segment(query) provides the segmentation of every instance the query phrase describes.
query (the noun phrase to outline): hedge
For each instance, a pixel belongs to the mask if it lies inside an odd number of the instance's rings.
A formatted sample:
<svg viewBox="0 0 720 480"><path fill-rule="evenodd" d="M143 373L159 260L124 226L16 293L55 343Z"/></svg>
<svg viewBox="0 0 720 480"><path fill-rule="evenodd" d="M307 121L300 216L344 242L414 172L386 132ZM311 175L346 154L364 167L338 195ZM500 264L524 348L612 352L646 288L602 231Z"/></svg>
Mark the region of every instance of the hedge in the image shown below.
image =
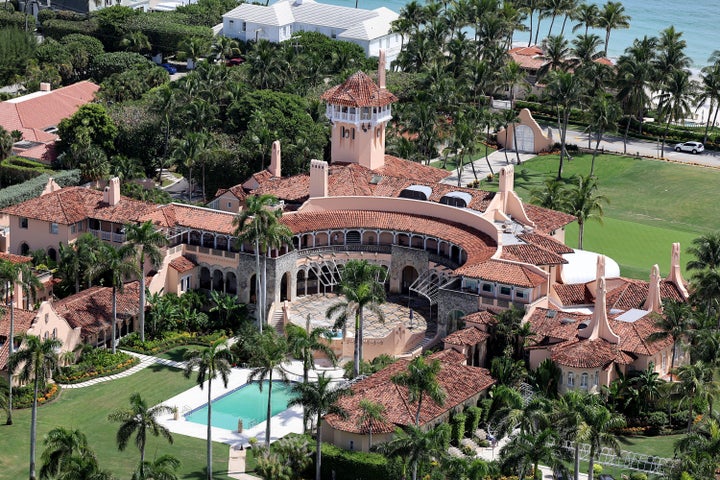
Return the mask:
<svg viewBox="0 0 720 480"><path fill-rule="evenodd" d="M48 179L52 177L58 185L62 187L79 185L80 181L80 170L67 170L65 171L56 172L51 175L44 173L22 183L5 188L0 190L0 208L4 208L8 206L20 203L39 196L47 183Z"/></svg>
<svg viewBox="0 0 720 480"><path fill-rule="evenodd" d="M0 8L0 28L10 27L14 27L19 29L23 29L25 24L25 16L19 12L11 11Z"/></svg>
<svg viewBox="0 0 720 480"><path fill-rule="evenodd" d="M472 438L478 428L481 419L482 413L482 409L476 406L472 406L467 408L465 413L467 417L466 424L466 432L468 436Z"/></svg>
<svg viewBox="0 0 720 480"><path fill-rule="evenodd" d="M322 452L321 477L324 480L336 479L351 480L367 480L400 478L397 464L383 455L375 453L368 453L344 450L331 444L323 443L321 448Z"/></svg>
<svg viewBox="0 0 720 480"><path fill-rule="evenodd" d="M56 18L45 21L42 25L43 35L48 38L52 38L59 41L66 36L72 34L80 34L98 37L99 31L98 22L94 19L83 21L73 21Z"/></svg>
<svg viewBox="0 0 720 480"><path fill-rule="evenodd" d="M192 26L180 23L184 20L183 16L179 14L169 14L165 12L152 12L145 14L139 15L129 18L125 28L131 31L140 31L147 36L155 52L159 52L166 55L175 53L178 49L178 45L183 41L189 38L198 37L205 40L210 43L213 37L212 29L208 27L198 26Z"/></svg>
<svg viewBox="0 0 720 480"><path fill-rule="evenodd" d="M468 419L464 413L458 412L451 419L450 423L452 428L451 435L451 443L455 446L460 447L461 441L465 436L466 419Z"/></svg>
<svg viewBox="0 0 720 480"><path fill-rule="evenodd" d="M9 157L0 162L0 185L5 185L9 186L21 183L34 178L43 173L51 174L53 171L47 167L47 165L18 157Z"/></svg>

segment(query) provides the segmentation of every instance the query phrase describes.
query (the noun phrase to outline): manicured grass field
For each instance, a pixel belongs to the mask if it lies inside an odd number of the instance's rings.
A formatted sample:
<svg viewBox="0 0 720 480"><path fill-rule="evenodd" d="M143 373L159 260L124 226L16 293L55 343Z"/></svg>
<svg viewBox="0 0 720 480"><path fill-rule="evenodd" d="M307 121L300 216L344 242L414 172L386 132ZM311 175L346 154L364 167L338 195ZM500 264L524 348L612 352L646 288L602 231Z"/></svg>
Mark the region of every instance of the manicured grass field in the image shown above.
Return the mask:
<svg viewBox="0 0 720 480"><path fill-rule="evenodd" d="M476 152L471 158L473 162L485 158L485 148L486 148L484 144L478 144L476 147ZM456 170L458 166L456 160L458 158L453 156L448 158L445 165L445 170L452 171ZM431 162L431 166L438 168L443 168L443 160L439 160L437 161ZM487 150L487 154L489 155L496 151L497 149L488 145ZM464 158L464 165L469 165L470 161L470 158Z"/></svg>
<svg viewBox="0 0 720 480"><path fill-rule="evenodd" d="M584 248L606 254L619 262L623 276L647 279L652 265L658 263L663 275L668 274L671 243L680 242L683 249L682 266L690 259L684 252L692 240L700 235L720 229L720 219L715 207L720 201L720 170L645 159L607 155L597 157L595 170L600 187L600 193L609 199L610 203L606 205L603 225L591 220L585 227ZM538 157L515 167L516 175L516 190L525 200L529 200L531 189L542 186L544 178L557 173L558 155L548 155ZM563 177L567 180L574 175L589 174L591 155L578 155L565 165ZM573 224L567 228L566 241L570 246L577 246L577 225Z"/></svg>
<svg viewBox="0 0 720 480"><path fill-rule="evenodd" d="M95 451L101 468L108 470L118 478L130 478L139 460L139 452L135 446L133 438L124 452L119 452L116 445L116 433L119 425L108 421L106 416L115 409L127 407L131 393L138 392L149 405L155 405L195 385L194 378L185 379L180 370L159 366L151 366L128 377L80 389L62 391L60 398L48 405L41 406L38 411L38 469L40 465L40 455L43 450L42 439L47 432L55 427L78 428L87 435L90 445ZM14 479L28 478L30 409L14 411L14 426L0 425L0 478ZM174 434L174 444L170 445L164 440L149 437L146 449L146 457L151 460L165 454L174 455L182 461L179 478L188 479L205 479L206 441ZM215 478L226 479L229 449L227 445L216 443L213 447L213 474Z"/></svg>

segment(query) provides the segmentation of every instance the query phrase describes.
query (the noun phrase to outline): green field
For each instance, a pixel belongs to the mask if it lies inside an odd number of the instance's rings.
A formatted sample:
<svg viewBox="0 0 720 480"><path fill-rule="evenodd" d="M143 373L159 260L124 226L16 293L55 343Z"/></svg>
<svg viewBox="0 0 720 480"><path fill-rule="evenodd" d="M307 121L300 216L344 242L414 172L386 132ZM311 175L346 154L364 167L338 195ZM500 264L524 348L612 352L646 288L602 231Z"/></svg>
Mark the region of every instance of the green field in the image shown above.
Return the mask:
<svg viewBox="0 0 720 480"><path fill-rule="evenodd" d="M107 416L111 411L128 406L131 393L139 392L149 405L157 404L195 385L194 379L185 379L180 370L159 366L150 366L128 377L85 388L61 391L60 398L48 405L41 406L38 411L38 468L40 464L40 454L43 449L42 438L53 427L78 428L87 435L90 445L95 451L101 468L111 471L117 478L129 478L139 460L139 453L132 440L124 452L118 452L115 440L118 425L108 421ZM0 425L0 479L11 479L28 478L30 409L14 411L14 426ZM147 458L152 459L164 454L171 454L181 459L180 479L205 479L206 441L174 434L174 444L170 445L165 441L150 437L146 449ZM215 478L226 478L229 449L227 445L215 443L213 450L214 461L213 466Z"/></svg>
<svg viewBox="0 0 720 480"><path fill-rule="evenodd" d="M596 161L596 173L600 187L600 193L609 199L603 223L587 222L585 232L584 248L606 254L618 262L624 276L646 279L653 264L658 263L664 276L668 273L671 243L680 242L684 252L692 239L706 233L720 229L720 219L715 207L720 201L720 170L652 160L608 155L600 155ZM530 196L530 189L541 186L544 177L557 173L558 155L538 156L516 167L516 190L527 201ZM573 175L589 173L591 155L575 155L571 162L566 162L563 176L567 179ZM570 246L577 246L577 226L573 223L567 230L566 241ZM683 268L689 257L685 253L681 258Z"/></svg>

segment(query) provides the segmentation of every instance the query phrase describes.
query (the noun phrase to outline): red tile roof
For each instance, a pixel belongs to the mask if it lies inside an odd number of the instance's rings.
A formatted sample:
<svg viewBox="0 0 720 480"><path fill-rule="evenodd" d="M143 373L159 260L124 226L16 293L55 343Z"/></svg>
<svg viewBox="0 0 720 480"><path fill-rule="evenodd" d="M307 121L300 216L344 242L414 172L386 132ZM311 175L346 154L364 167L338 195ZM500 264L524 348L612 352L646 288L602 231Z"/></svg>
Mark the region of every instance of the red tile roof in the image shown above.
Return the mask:
<svg viewBox="0 0 720 480"><path fill-rule="evenodd" d="M8 261L12 263L21 264L28 263L32 261L32 257L1 252L0 253L0 259Z"/></svg>
<svg viewBox="0 0 720 480"><path fill-rule="evenodd" d="M530 219L542 233L550 233L576 220L574 216L527 203L523 203L524 207L527 214Z"/></svg>
<svg viewBox="0 0 720 480"><path fill-rule="evenodd" d="M554 362L560 365L573 368L605 368L614 362L624 364L628 363L628 355L623 355L619 348L602 339L593 340L585 339L575 339L554 346L550 348L551 358Z"/></svg>
<svg viewBox="0 0 720 480"><path fill-rule="evenodd" d="M594 296L585 284L554 284L552 287L555 292L562 303L563 306L576 305L592 305L594 302Z"/></svg>
<svg viewBox="0 0 720 480"><path fill-rule="evenodd" d="M478 278L489 281L529 288L535 287L541 285L547 281L547 274L541 274L533 270L527 266L500 260L492 259L481 263L468 261L466 264L456 270L456 273L474 278Z"/></svg>
<svg viewBox="0 0 720 480"><path fill-rule="evenodd" d="M0 349L0 371L5 369L9 355L9 348L10 344L9 340L10 328L10 311L7 307L3 312L0 318L0 339L2 339L4 344ZM27 333L36 318L36 312L15 308L14 311L14 325L13 333L15 336Z"/></svg>
<svg viewBox="0 0 720 480"><path fill-rule="evenodd" d="M89 218L119 223L124 223L137 220L146 212L156 207L152 204L136 200L123 196L116 205L109 205L103 201L103 192L83 187L67 187L62 189L3 209L2 213L66 225L70 225Z"/></svg>
<svg viewBox="0 0 720 480"><path fill-rule="evenodd" d="M321 97L325 101L330 104L352 107L385 106L397 101L397 97L386 89L382 89L367 75L361 71L359 71L352 75L343 83L333 87L326 91Z"/></svg>
<svg viewBox="0 0 720 480"><path fill-rule="evenodd" d="M489 339L489 334L488 334L473 326L471 326L452 333L444 338L443 341L446 345L475 345Z"/></svg>
<svg viewBox="0 0 720 480"><path fill-rule="evenodd" d="M295 234L319 230L353 228L377 229L404 232L410 232L437 237L454 243L464 249L467 254L467 260L466 265L473 265L488 259L492 256L496 248L496 244L488 235L463 225L452 222L422 216L390 212L343 210L310 212L297 212L287 213L281 217L281 223L285 224Z"/></svg>
<svg viewBox="0 0 720 480"><path fill-rule="evenodd" d="M216 193L214 198L217 198L225 193L229 192L238 199L242 201L246 198L247 195L244 190L241 184L228 188L219 189Z"/></svg>
<svg viewBox="0 0 720 480"><path fill-rule="evenodd" d="M467 326L475 325L479 326L486 325L493 325L497 323L496 315L488 311L480 311L465 316L462 319Z"/></svg>
<svg viewBox="0 0 720 480"><path fill-rule="evenodd" d="M235 217L232 213L187 205L173 204L163 205L153 205L139 220L143 222L150 221L155 225L164 228L184 227L194 229L232 235L235 229L232 223Z"/></svg>
<svg viewBox="0 0 720 480"><path fill-rule="evenodd" d="M609 279L606 301L608 309L626 310L633 309L642 309L647 299L649 290L649 282L640 280L623 278ZM554 284L553 289L564 306L593 304L595 300L595 295L591 288L593 281L585 284ZM660 285L661 300L670 299L677 301L684 301L682 295L674 284L666 280L661 280Z"/></svg>
<svg viewBox="0 0 720 480"><path fill-rule="evenodd" d="M179 256L170 262L169 266L174 269L180 273L184 273L191 270L197 266L195 262L185 256Z"/></svg>
<svg viewBox="0 0 720 480"><path fill-rule="evenodd" d="M358 425L361 412L359 404L362 399L369 399L385 406L384 421L373 421L373 433L392 433L396 426L413 425L415 421L416 404L409 403L406 388L398 386L391 382L391 377L404 371L409 363L409 359L402 359L367 378L356 383L351 387L353 394L342 398L338 403L349 415L345 418L332 414L324 416L326 423L337 430L363 434L367 432L367 425ZM452 350L446 350L431 355L429 359L438 359L441 363L441 369L437 379L448 395L442 407L429 400L423 401L420 416L420 424L425 425L466 401L470 398L485 391L495 383L487 370L483 368L466 366L464 356Z"/></svg>
<svg viewBox="0 0 720 480"><path fill-rule="evenodd" d="M95 286L81 292L57 301L53 303L54 310L67 321L72 328L81 327L81 334L83 338L111 328L112 322L112 288ZM123 292L117 292L116 298L118 319L137 315L139 304L139 282L135 281L124 285Z"/></svg>
<svg viewBox="0 0 720 480"><path fill-rule="evenodd" d="M514 244L503 246L501 259L503 259L536 265L556 265L569 263L563 257L538 246L529 244Z"/></svg>
<svg viewBox="0 0 720 480"><path fill-rule="evenodd" d="M536 46L531 46L529 47L519 47L511 49L508 52L513 61L519 64L521 68L531 70L537 70L543 66L547 61L543 56L544 54L543 50Z"/></svg>
<svg viewBox="0 0 720 480"><path fill-rule="evenodd" d="M563 243L548 235L541 233L522 233L516 237L527 243L536 245L557 254L565 254L572 253L575 251Z"/></svg>

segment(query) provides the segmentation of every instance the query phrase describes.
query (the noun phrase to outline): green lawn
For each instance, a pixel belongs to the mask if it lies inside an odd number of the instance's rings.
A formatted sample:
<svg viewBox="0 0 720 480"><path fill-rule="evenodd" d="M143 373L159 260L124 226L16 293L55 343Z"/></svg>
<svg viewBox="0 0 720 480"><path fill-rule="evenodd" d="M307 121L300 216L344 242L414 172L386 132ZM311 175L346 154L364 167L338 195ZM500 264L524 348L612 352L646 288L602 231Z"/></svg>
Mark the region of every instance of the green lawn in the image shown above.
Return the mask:
<svg viewBox="0 0 720 480"><path fill-rule="evenodd" d="M101 468L109 470L118 478L129 478L139 459L139 453L132 441L124 452L119 452L116 446L115 439L118 425L107 421L107 415L113 410L128 406L131 393L140 392L144 400L152 406L193 386L194 379L185 379L179 370L160 366L151 366L123 379L115 380L80 389L62 391L60 398L48 405L40 407L38 412L38 468L40 455L43 449L42 438L53 427L78 428L86 434L90 444L97 454ZM0 478L15 479L28 477L28 465L30 410L14 411L14 426L0 425ZM146 452L147 458L152 459L164 454L172 454L182 461L180 479L205 479L206 441L175 434L173 446L152 436L148 441ZM227 445L215 443L213 451L215 478L226 478L229 449Z"/></svg>
<svg viewBox="0 0 720 480"><path fill-rule="evenodd" d="M603 225L592 221L585 225L585 249L607 254L619 263L624 276L647 279L652 265L658 263L664 276L668 273L671 243L680 242L684 251L693 239L705 233L720 229L720 217L715 212L715 207L720 201L720 170L653 160L607 155L597 157L595 171L599 181L600 193L609 199L610 203L606 205ZM531 189L541 186L544 178L557 173L558 155L538 156L516 167L516 190L525 200L529 199ZM564 171L565 180L573 175L589 173L591 155L575 155L571 162L567 162ZM573 224L567 228L566 241L571 246L577 246L577 225ZM686 253L682 258L683 268L688 259Z"/></svg>
<svg viewBox="0 0 720 480"><path fill-rule="evenodd" d="M483 144L478 144L476 147L476 153L471 157L473 162L485 158L485 150L486 146ZM456 170L458 166L456 160L458 158L453 156L448 158L445 164L444 169L450 171ZM431 166L438 168L443 168L443 160L436 160L438 161L431 162ZM496 148L489 146L487 148L487 155L491 154L497 150ZM469 165L470 159L464 159L465 165Z"/></svg>
<svg viewBox="0 0 720 480"><path fill-rule="evenodd" d="M190 345L184 346L176 347L172 349L165 352L154 355L157 357L171 360L175 361L180 362L185 360L185 353L191 350L196 350L202 348L196 345Z"/></svg>

